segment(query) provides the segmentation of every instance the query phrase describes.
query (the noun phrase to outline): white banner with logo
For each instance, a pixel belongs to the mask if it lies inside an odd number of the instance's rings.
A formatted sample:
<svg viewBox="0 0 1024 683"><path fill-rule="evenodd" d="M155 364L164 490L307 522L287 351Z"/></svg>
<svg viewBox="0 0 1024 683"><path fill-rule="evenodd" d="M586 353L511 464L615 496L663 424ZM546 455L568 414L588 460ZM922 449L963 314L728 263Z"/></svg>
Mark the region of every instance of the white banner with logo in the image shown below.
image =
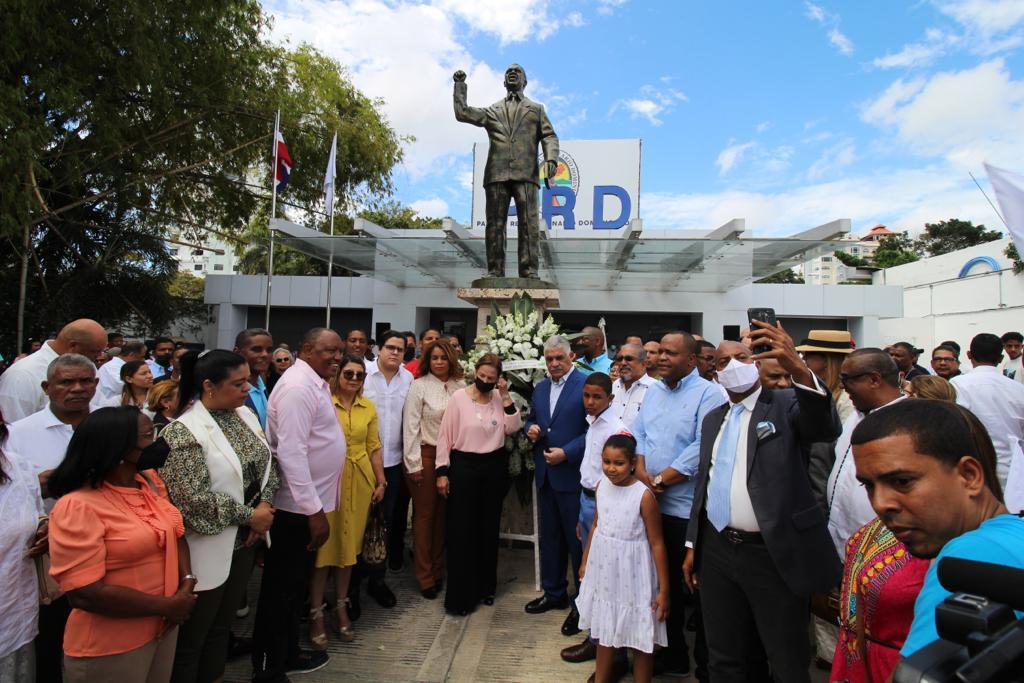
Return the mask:
<svg viewBox="0 0 1024 683"><path fill-rule="evenodd" d="M541 163L541 225L556 229L585 231L598 230L617 230L639 216L641 143L639 139L619 140L561 140L557 172L545 185ZM486 144L474 145L474 179L473 183L472 228L482 230L486 227L485 196L482 183L488 149ZM516 228L515 203L510 206L509 227Z"/></svg>

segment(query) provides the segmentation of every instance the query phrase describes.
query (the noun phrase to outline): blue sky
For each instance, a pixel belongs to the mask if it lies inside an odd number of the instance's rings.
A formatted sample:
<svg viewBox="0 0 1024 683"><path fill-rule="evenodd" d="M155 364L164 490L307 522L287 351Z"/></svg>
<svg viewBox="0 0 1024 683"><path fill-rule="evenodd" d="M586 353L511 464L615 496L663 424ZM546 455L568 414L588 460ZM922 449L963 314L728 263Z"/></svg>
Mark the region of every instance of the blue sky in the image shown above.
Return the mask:
<svg viewBox="0 0 1024 683"><path fill-rule="evenodd" d="M1001 223L967 174L972 171L988 192L982 161L1024 172L1024 0L922 0L913 3L747 2L497 0L265 0L276 40L311 43L344 63L358 88L384 101L383 109L398 132L416 136L396 177L398 199L424 213L469 222L472 144L487 140L482 131L453 121L450 76L456 68L468 71L470 104L487 105L502 95L501 76L509 62L522 63L529 77L528 96L545 104L562 139L642 138L641 216L647 228L712 229L733 218L744 218L757 235L786 235L838 218L852 218L855 233L879 223L916 232L926 223L956 216L1002 229Z"/></svg>

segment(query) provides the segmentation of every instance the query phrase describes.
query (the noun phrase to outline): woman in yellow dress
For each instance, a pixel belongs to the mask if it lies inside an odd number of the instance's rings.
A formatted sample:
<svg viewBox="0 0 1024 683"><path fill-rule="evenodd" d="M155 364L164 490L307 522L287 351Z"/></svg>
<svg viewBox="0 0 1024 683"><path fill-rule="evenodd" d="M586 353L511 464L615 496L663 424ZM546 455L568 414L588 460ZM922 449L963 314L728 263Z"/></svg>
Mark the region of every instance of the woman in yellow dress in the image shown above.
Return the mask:
<svg viewBox="0 0 1024 683"><path fill-rule="evenodd" d="M309 620L310 640L316 648L325 649L327 644L324 620L324 596L329 570L333 568L335 595L339 597L332 610L336 620L335 625L342 641L350 643L353 639L352 626L346 610L348 589L353 567L361 550L371 503L383 500L386 484L376 410L373 402L361 395L366 373L363 359L346 354L342 360L339 373L330 383L337 417L346 437L346 461L341 480L338 505L335 511L327 514L331 533L326 543L318 550L310 586L310 611Z"/></svg>

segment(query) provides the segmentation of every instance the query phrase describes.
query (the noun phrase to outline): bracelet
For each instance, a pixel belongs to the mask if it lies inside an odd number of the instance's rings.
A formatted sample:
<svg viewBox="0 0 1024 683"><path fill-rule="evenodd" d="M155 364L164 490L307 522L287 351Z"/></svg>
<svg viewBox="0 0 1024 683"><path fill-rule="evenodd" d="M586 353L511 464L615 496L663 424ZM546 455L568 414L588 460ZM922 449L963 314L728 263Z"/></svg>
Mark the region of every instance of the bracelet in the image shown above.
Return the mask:
<svg viewBox="0 0 1024 683"><path fill-rule="evenodd" d="M387 482L386 480L381 482L376 483L376 488L387 488Z"/></svg>
<svg viewBox="0 0 1024 683"><path fill-rule="evenodd" d="M181 582L188 581L186 580L191 580L195 583L198 583L198 578L193 574L189 573L182 577Z"/></svg>

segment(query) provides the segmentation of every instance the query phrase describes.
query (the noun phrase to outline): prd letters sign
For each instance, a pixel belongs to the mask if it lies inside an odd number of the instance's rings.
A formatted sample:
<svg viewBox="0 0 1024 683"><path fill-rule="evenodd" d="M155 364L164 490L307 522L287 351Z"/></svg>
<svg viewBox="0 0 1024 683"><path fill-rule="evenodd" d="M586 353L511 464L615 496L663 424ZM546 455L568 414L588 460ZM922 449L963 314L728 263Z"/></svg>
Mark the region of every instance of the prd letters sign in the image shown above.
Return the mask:
<svg viewBox="0 0 1024 683"><path fill-rule="evenodd" d="M540 210L542 219L549 229L578 230L615 230L623 227L632 219L639 217L639 192L641 141L637 139L624 140L561 140L557 172L545 187L542 168L540 182ZM486 227L484 194L482 183L487 152L486 143L474 146L473 228L482 230ZM514 203L510 206L508 228L517 228L516 212Z"/></svg>

